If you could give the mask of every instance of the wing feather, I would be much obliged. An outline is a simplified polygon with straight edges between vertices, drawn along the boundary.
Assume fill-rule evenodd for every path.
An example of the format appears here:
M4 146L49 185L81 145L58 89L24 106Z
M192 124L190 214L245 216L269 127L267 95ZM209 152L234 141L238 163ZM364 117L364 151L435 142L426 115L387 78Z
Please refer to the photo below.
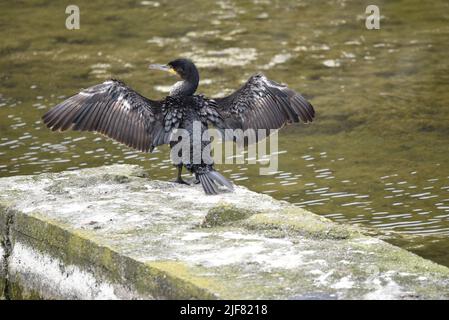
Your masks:
M161 109L162 102L148 99L141 95L118 80L110 80L103 83L90 87L67 99L50 110L43 117L44 123L54 131L58 130L63 131L70 129L81 131L96 131L140 151L152 150L158 141L154 141L153 137L164 133L162 124L163 116Z
M222 130L228 128L235 129L278 129L289 123L301 121L305 123L312 122L315 115L314 107L301 95L285 86L268 79L263 74L258 74L253 76L239 89L230 95L223 98L214 99L217 105L217 109L223 120L223 125L215 125Z

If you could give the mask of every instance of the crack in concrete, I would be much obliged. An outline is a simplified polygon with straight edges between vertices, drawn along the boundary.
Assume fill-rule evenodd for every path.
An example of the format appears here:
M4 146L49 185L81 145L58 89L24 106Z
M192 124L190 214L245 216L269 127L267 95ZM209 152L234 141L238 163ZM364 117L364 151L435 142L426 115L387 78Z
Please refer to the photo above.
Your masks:
M9 259L12 254L11 231L14 216L11 210L6 209L5 234L4 232L3 238L0 242L4 252L3 257L3 262L1 267L4 272L5 281L3 293L4 300L11 300L10 284L9 279Z

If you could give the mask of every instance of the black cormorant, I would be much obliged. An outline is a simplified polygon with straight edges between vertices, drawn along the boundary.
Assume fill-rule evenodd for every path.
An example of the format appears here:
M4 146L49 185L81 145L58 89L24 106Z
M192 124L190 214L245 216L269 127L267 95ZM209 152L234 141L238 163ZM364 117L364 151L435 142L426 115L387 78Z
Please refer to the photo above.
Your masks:
M268 79L262 74L253 75L240 89L223 98L207 98L201 95L195 95L199 82L199 72L192 61L183 58L174 60L165 65L150 65L150 68L169 72L182 78L171 89L169 95L163 100L151 100L141 95L120 81L114 79L88 88L62 102L47 112L43 117L44 123L54 131L64 131L68 129L99 132L128 146L144 152L152 151L156 146L169 143L172 148L177 142L170 141L172 133L179 127L191 132L194 121L200 121L202 133L210 124L220 130L231 129L278 129L289 123L301 121L305 123L312 121L315 113L314 108L304 97L285 86ZM232 190L233 185L214 169L213 163L201 160L197 165L192 160L190 163L178 164L178 174L176 182L185 183L181 177L183 165L196 176L207 194L218 194L217 184ZM202 142L203 149L209 142Z

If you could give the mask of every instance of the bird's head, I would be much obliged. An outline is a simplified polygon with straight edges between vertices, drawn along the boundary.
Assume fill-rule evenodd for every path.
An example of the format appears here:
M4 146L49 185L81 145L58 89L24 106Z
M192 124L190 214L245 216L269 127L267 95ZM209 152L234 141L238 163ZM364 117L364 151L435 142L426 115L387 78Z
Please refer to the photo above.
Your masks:
M166 65L152 64L148 67L151 69L162 70L178 76L184 80L190 80L198 78L198 71L195 65L191 60L184 58L180 58L175 60L171 61Z
M178 59L174 60L165 65L161 65L155 64L149 65L150 69L162 70L178 76L183 80L177 82L172 87L170 91L170 95L184 95L186 96L194 94L198 86L199 82L199 74L197 68L191 60L183 58Z

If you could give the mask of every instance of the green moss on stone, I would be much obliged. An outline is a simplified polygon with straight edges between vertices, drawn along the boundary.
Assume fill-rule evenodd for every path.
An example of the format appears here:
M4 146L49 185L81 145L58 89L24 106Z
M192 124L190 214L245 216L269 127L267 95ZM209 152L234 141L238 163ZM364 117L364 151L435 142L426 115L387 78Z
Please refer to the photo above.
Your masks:
M165 288L164 294L173 299L217 299L219 294L221 299L226 291L222 284L218 283L216 280L199 275L184 263L176 261L153 261L146 264L154 271L152 272L158 275L160 288Z
M222 203L210 209L204 219L201 225L203 227L210 227L221 226L240 220L246 219L258 212L239 208L233 204Z
M130 178L129 177L125 175L115 174L105 174L102 176L102 180L105 181L109 181L121 184L130 182Z
M145 264L120 254L107 246L101 244L100 240L95 238L89 231L79 230L73 230L67 226L37 214L27 215L15 211L15 221L11 237L16 241L27 244L34 249L59 259L66 265L74 265L94 273L100 278L113 282L126 284L130 290L135 290L143 296L148 297L179 299L195 298L200 299L214 299L215 295L206 289L213 281L189 275L186 268L171 262ZM23 291L20 283L16 282L14 288L14 297L39 298L38 294Z
M386 271L394 269L405 272L415 272L422 275L429 274L433 276L439 275L441 277L449 284L449 269L446 267L422 258L415 254L392 245L385 243L385 245L379 246L373 246L369 241L370 238L366 237L367 242L359 241L355 241L351 243L353 248L369 252L377 258L376 265L379 269Z
M36 291L26 287L27 286L23 286L20 282L16 281L10 281L9 284L9 292L10 296L9 298L13 300L41 300L43 299L41 295ZM45 297L45 299L54 299L58 299L58 297Z
M307 212L300 208L296 208L287 208L279 212L271 213L261 213L252 216L243 222L243 225L247 228L253 230L267 230L271 231L276 230L292 234L298 234L317 239L327 239L338 240L347 239L358 233L355 228L338 224L327 219Z
M15 213L15 221L11 235L14 242L18 241L27 245L40 252L45 253L60 260L67 265L76 265L85 270L89 270L104 275L108 281L117 282L122 279L121 269L120 255L94 237L90 232L82 230L75 230L59 222L54 221L43 216L35 214L31 215L26 215L19 213Z
M0 270L0 300L4 300L5 299L4 295L5 285L5 275Z

